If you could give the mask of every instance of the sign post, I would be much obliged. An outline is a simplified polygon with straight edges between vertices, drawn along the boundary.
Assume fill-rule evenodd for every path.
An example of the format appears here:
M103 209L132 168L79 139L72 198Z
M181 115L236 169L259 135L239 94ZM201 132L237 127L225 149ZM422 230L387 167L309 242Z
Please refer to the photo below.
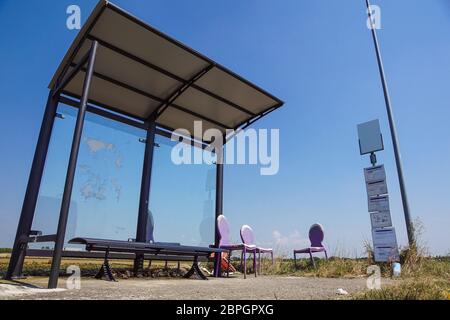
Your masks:
M371 222L374 253L374 258L376 262L390 262L399 260L398 248L395 230L392 226L392 221L390 211L388 190L384 165L376 165L377 162L375 152L380 151L384 149L383 141L378 120L374 120L358 125L358 132L360 152L361 155L370 154L370 159L373 167L364 168L364 174L366 186L368 206L368 210Z
M374 44L379 70L384 96L387 114L390 130L394 152L399 183L407 231L408 239L410 247L415 244L415 240L413 224L411 220L410 212L406 189L404 178L399 145L391 102L386 78L379 44L375 26L373 20L371 5L369 0L365 0L367 8L370 27Z

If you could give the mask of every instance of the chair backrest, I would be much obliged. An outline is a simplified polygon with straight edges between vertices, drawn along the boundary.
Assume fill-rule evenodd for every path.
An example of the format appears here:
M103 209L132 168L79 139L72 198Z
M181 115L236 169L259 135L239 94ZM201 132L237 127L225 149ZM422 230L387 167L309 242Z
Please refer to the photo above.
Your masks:
M218 231L220 235L220 240L219 245L227 245L231 244L229 223L227 219L224 215L219 215L217 218L217 223Z
M324 233L322 225L318 224L314 224L310 227L309 234L309 238L311 243L311 247L323 247L323 246L322 242L324 238Z
M247 225L243 225L241 228L240 232L241 238L243 243L249 245L254 245L255 243L254 235L253 231L251 227Z

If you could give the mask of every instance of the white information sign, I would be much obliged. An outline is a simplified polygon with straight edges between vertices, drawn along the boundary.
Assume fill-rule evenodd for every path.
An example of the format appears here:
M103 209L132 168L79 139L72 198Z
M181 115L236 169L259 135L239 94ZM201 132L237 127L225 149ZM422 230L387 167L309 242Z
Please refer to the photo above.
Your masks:
M366 184L367 191L368 197L372 197L380 195L387 194L388 192L386 181L387 180L378 180L380 181L375 181L367 183Z
M389 211L384 211L380 212L374 212L370 213L372 229L388 227L392 226L391 216Z
M380 262L397 261L399 258L397 241L396 237L395 228L391 227L386 228L378 228L372 230L373 243L374 247L375 259L376 262Z
M377 165L379 166L367 167L369 168L364 168L364 172L365 178L366 183L383 180L386 180L386 175L384 165Z
M395 230L395 228L391 227L387 228L380 228L372 230L373 242L374 246L396 246L397 244Z
M376 262L388 262L399 261L399 255L398 248L396 247L375 247L374 252L374 257Z
M382 211L388 211L390 210L389 201L389 196L388 195L384 195L380 196L368 197L368 210L369 212Z
M384 150L384 148L380 128L379 119L360 124L357 126L360 149L361 156L362 155L378 151Z

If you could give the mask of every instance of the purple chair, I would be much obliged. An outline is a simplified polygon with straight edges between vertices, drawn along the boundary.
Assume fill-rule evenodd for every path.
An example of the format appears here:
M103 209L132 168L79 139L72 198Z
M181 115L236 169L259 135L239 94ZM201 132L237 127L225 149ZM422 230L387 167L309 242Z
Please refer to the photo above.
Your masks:
M322 242L324 238L324 234L323 227L319 224L315 224L310 227L309 233L309 237L311 244L311 246L307 248L299 250L294 250L294 264L296 267L296 256L297 254L308 253L310 256L311 261L315 269L316 266L312 254L315 253L320 252L324 252L326 260L327 259L328 259L326 250L322 243Z
M247 225L243 225L241 228L240 232L241 238L244 244L249 245L255 245L254 235L253 231L251 227ZM271 255L272 265L274 265L273 249L269 248L256 247L256 252L258 253L259 267L259 273L261 273L262 266L261 261L261 254L266 253L270 253Z
M220 215L217 219L218 230L220 237L219 248L224 249L229 251L228 263L227 274L227 278L229 275L230 263L231 259L232 251L242 251L241 257L244 257L243 262L241 259L241 263L244 262L244 278L246 278L247 266L246 260L247 256L247 253L253 253L254 257L253 265L255 272L255 277L257 276L256 267L256 253L257 253L255 245L248 245L244 243L238 244L232 244L230 238L230 229L229 224L227 219L224 215ZM220 269L220 264L218 264L218 265Z

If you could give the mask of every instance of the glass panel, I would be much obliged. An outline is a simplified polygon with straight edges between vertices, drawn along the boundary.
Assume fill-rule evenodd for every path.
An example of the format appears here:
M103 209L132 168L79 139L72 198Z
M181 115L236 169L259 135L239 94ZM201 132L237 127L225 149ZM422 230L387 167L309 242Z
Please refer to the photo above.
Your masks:
M214 243L215 215L215 165L208 165L204 164L198 165L175 165L171 160L172 147L177 143L158 135L156 141L160 147L155 148L151 189L150 206L154 222L153 239L157 242L174 242L186 245L196 245L207 246ZM196 151L202 153L203 151L197 148L191 148L192 152Z
M66 236L66 241L77 236L124 240L135 238L144 151L145 145L138 140L146 136L144 131L88 113L86 117L79 154ZM76 109L62 105L58 110L65 115L64 119L56 119L33 226L34 230L42 230L44 234L54 234L56 231L74 127L76 119Z
M145 144L139 141L146 136L144 130L135 128L88 113L86 118L78 160L66 235L66 242L75 237L87 237L123 240L135 237ZM159 242L175 242L187 245L201 245L208 246L214 242L215 175L215 165L174 165L171 160L171 152L175 143L164 137L156 136L157 145L154 156L150 203L153 223L153 230L149 224L149 239ZM64 119L57 118L55 123L33 224L33 230L39 230L46 234L55 234L57 226L76 116L76 109L61 105L58 111L64 115ZM32 244L32 248L53 247L53 243L47 244ZM191 152L204 152L197 148L191 148ZM69 248L80 248L70 244Z

